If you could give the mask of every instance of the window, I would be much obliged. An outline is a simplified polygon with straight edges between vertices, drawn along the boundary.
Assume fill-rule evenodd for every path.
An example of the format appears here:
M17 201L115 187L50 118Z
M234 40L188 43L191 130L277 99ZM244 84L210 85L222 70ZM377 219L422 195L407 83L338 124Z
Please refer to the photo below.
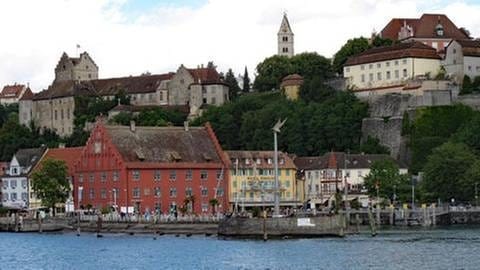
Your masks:
M260 165L261 163L261 159L259 158L256 159L256 164Z
M171 181L175 181L176 179L176 172L175 170L171 170L170 173L169 178Z
M8 188L8 181L3 181L3 188L6 189Z
M268 164L272 164L272 159L270 158L268 158L267 161Z
M191 169L188 169L186 172L186 180L190 180L191 182L193 175L193 173Z
M176 188L170 188L170 190L169 194L171 198L175 198L177 194Z
M377 63L377 68L381 68L381 63Z
M365 66L363 65L360 66L361 70L365 70Z
M92 183L93 183L95 178L94 173L90 173L89 178L89 182Z
M21 198L23 201L27 201L28 199L28 193L26 192L22 192L21 194Z
M21 181L22 187L23 188L25 188L23 189L27 188L27 180L23 180Z
M104 183L105 183L107 179L107 175L106 172L101 172L101 182Z
M138 181L140 178L140 172L137 170L133 170L132 172L132 176L134 181Z
M233 181L232 184L233 188L237 188L237 181Z
M161 197L161 191L160 187L155 187L154 190L154 196L157 197Z
M370 73L369 76L369 80L370 82L373 81L373 73Z
M399 62L398 60L395 60L394 63L396 66L400 63Z
M254 198L254 193L252 192L249 193L249 198L252 199Z
M369 64L369 69L372 69L373 68L373 64Z
M106 199L107 197L107 193L105 188L102 188L101 191L101 196L100 194L101 199Z
M17 185L17 180L11 180L10 182L10 186L12 189L16 189Z
M201 190L201 195L204 197L208 196L208 189L206 187L202 187Z
M396 80L397 79L399 78L399 70L395 70L394 72Z
M90 199L94 199L95 197L95 193L93 188L90 188L89 191L89 197Z
M287 36L283 36L282 39L283 42L288 42L288 37Z
M290 186L290 181L286 180L288 181L285 181L285 187L289 188Z
M245 159L245 164L248 165L250 164L250 160L249 159Z
M357 175L358 177L362 177L362 171L359 170L357 173Z
M11 193L10 196L10 200L14 202L15 201L17 200L17 193Z
M217 197L220 197L224 195L224 193L223 188L218 188L216 194Z
M192 196L193 192L191 187L187 187L185 190L185 194L187 197Z
M217 98L213 97L211 99L211 104L215 105L216 103L216 99Z
M403 59L402 62L403 64L407 64L407 59Z
M136 187L134 188L133 189L133 198L139 198L140 196L140 188Z
M286 176L290 176L290 170L287 169L286 172Z
M361 82L365 82L365 74L361 74Z
M201 208L202 208L202 212L208 212L208 203L202 203Z
M377 80L382 80L382 76L380 75L383 73L379 72L377 74Z
M350 68L348 67L346 67L345 70L347 73L350 72Z
M163 93L164 92L160 91L160 100L163 101Z
M390 62L386 62L385 64L387 68L388 67L390 66Z
M407 69L403 69L403 77L407 77Z
M208 172L206 170L202 170L200 174L200 179L203 180L207 180L208 176Z
M60 114L61 119L63 120L64 118L64 111L65 110L61 109Z
M154 173L154 181L160 181L161 179L161 174L160 170L155 170Z
M54 113L54 118L56 121L58 117L57 116L57 110L55 110Z
M456 54L456 49L454 47L453 52L453 54Z
M216 173L216 179L218 180L222 180L223 179L223 175L222 170L217 170Z
M389 80L391 79L391 75L390 71L387 71L386 74L386 79Z
M118 181L119 179L119 172L117 171L113 171L113 181Z
M471 71L472 70L472 66L468 66L468 71Z
M285 47L281 50L285 53L288 53L288 47Z
M457 64L456 59L454 59L453 62L454 65Z

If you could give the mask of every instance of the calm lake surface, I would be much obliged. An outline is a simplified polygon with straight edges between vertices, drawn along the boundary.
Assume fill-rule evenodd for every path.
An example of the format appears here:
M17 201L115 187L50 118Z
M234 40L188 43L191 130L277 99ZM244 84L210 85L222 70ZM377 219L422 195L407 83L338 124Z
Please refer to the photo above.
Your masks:
M287 269L291 270L304 269L480 269L480 228L454 228L448 229L405 231L382 231L375 239L366 234L362 235L349 236L343 239L309 239L260 241L250 240L220 240L214 237L195 236L187 237L162 236L155 240L150 236L106 235L102 238L97 238L92 234L82 234L79 238L74 234L22 234L0 233L0 269L87 269L92 270L115 269Z

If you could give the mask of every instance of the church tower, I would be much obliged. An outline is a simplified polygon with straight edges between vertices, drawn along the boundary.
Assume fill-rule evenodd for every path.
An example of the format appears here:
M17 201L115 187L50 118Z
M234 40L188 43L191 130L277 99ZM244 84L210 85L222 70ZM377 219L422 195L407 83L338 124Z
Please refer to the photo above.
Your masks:
M286 13L284 13L284 14L280 28L278 34L277 33L278 39L278 55L284 55L282 56L292 57L294 54L294 35L290 26Z

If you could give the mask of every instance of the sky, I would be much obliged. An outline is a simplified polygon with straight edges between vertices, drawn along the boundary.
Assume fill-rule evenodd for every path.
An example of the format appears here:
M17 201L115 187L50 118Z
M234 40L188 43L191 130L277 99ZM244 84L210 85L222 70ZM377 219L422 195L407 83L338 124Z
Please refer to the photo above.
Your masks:
M33 91L37 92L47 87L54 80L54 69L62 53L75 57L82 51L87 51L99 67L99 77L104 78L137 75L147 71L154 74L175 71L182 64L188 67L193 67L213 61L223 73L232 68L237 75L247 66L250 74L254 74L256 65L267 57L274 55L277 51L277 35L284 11L286 12L295 35L295 52L316 52L330 58L350 38L371 35L372 31L379 31L394 17L420 17L422 13L444 13L459 27L466 27L474 37L480 37L480 1L440 0L421 1L417 0L338 0L334 1L314 0L94 0L1 0L0 8L0 86L17 83L29 84Z

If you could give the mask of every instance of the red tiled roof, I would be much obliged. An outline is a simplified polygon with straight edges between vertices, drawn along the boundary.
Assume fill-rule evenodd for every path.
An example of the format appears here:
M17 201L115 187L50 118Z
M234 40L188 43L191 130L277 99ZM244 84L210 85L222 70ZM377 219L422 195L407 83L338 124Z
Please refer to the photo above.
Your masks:
M466 33L457 27L446 15L442 14L423 14L419 19L411 18L395 18L390 21L384 28L380 33L383 38L388 38L394 40L399 40L398 34L403 26L405 24L411 27L413 32L413 37L418 38L438 38L465 39L469 38ZM438 24L442 24L444 31L444 36L437 36L435 29Z
M16 85L7 85L5 86L0 94L0 98L17 98L21 95L22 91L25 87L25 85L20 85L14 84Z
M24 93L22 97L21 96L20 100L32 100L34 96L34 95L30 88L27 88Z
M219 74L215 68L210 68L205 68L187 69L194 79L194 83L210 84L215 83L222 83L222 81Z
M70 148L54 148L48 149L46 153L35 169L36 169L40 166L42 162L48 158L65 161L66 164L68 169L68 175L73 175L74 173L74 165L78 158L79 159L84 147L72 147Z
M344 66L349 66L361 64L405 58L409 57L416 58L441 59L436 50L435 49L420 42L413 41L415 42L408 42L395 44L390 46L386 46L374 48L368 50L361 53L348 58Z
M282 79L281 86L282 87L287 86L298 85L302 85L304 81L302 76L301 76L298 74L290 74L292 75L288 75Z

